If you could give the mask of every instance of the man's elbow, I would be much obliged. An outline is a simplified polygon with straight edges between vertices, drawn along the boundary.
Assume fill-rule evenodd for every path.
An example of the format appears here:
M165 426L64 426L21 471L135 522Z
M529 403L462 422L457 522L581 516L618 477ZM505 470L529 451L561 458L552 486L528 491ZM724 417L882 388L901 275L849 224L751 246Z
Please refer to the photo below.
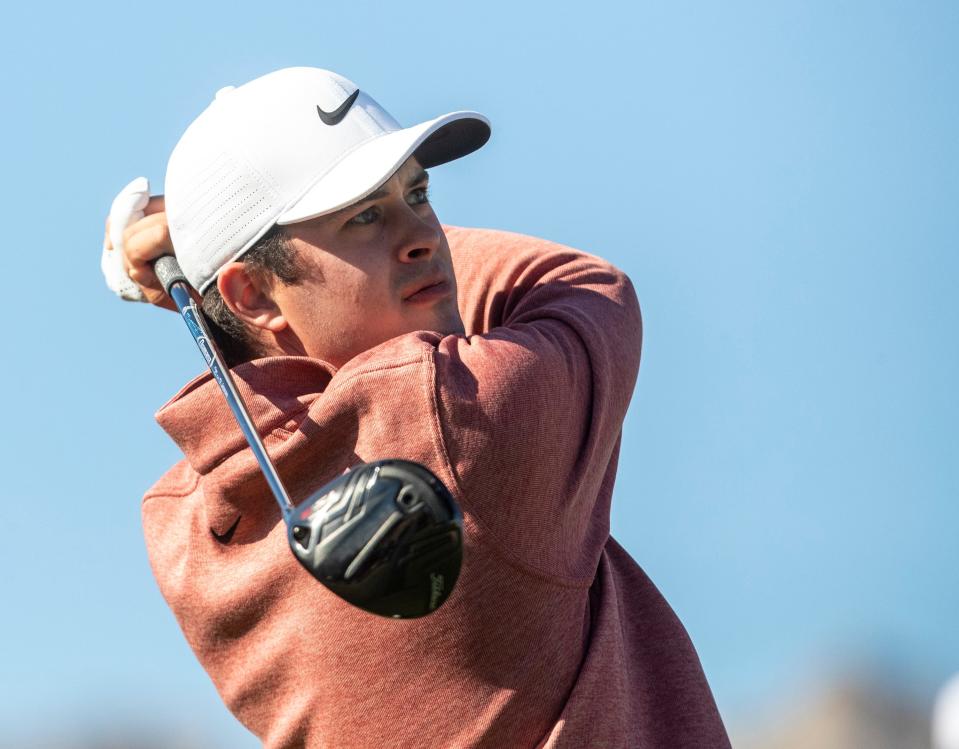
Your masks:
M642 317L640 305L634 284L627 274L614 266L610 266L614 274L618 291L618 299L622 315L621 326L621 344L624 349L635 353L637 368L642 345Z

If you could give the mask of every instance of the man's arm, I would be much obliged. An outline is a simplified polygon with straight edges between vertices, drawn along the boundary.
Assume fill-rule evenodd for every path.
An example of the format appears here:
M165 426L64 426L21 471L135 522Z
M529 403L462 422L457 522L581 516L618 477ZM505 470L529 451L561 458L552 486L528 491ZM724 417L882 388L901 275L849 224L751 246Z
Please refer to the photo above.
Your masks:
M642 331L640 311L632 285L624 273L599 258L546 241L510 233L449 228L467 337L448 337L439 342L435 359L438 407L445 443L465 508L471 510L484 532L509 557L539 573L574 579L592 579L596 562L609 533L609 505L622 424L638 373Z

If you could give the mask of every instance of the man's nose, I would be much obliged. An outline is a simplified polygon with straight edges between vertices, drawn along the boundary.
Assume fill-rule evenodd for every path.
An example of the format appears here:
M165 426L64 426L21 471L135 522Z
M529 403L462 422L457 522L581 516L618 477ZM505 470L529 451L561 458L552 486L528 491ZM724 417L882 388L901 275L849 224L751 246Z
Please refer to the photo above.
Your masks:
M435 221L431 221L418 214L410 207L404 214L404 231L402 240L398 247L398 257L401 262L411 263L430 259L437 251L441 242L441 230Z

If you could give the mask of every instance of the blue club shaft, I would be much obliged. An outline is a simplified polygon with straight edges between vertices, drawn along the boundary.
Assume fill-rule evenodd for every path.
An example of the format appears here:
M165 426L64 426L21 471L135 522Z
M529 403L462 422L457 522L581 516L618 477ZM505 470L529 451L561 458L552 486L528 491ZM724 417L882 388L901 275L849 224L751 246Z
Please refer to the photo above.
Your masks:
M188 285L178 266L171 268L170 260L175 266L176 260L169 256L158 259L156 266L157 273L180 312L197 345L204 357L213 376L223 393L249 445L255 456L285 519L289 517L294 507L266 450L234 382L232 376L212 338L202 313L191 296Z

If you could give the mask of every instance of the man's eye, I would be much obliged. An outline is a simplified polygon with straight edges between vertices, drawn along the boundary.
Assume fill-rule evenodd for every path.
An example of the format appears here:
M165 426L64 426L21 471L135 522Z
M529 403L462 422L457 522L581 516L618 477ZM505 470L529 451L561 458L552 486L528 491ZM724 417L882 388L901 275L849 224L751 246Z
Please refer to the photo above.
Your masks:
M429 196L428 187L423 187L415 189L411 192L409 202L412 204L420 204L429 202Z
M350 219L349 223L353 224L362 225L369 224L376 220L378 213L377 209L374 205L373 207L368 208L359 214Z

